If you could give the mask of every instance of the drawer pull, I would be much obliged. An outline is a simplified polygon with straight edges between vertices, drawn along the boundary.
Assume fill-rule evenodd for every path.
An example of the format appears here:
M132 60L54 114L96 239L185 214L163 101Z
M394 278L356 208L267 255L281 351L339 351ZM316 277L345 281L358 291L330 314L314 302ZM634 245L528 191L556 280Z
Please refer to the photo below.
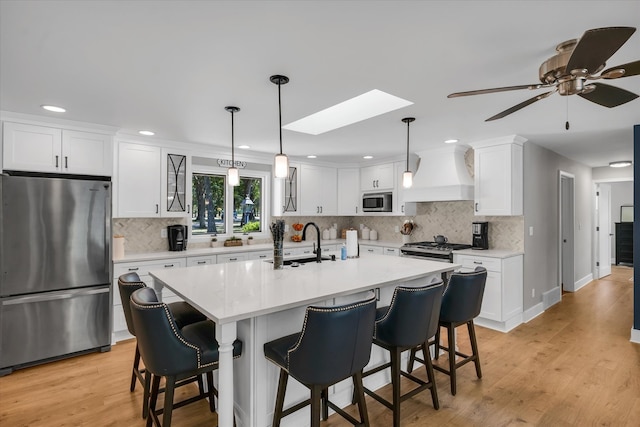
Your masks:
M139 267L135 267L131 268L128 268L128 271L138 271L139 269Z
M265 258L268 256L266 255L259 255L259 258Z
M168 264L164 265L164 268L169 268L174 267L174 264Z
M237 261L238 258L234 258L236 257L232 258L229 258L230 261Z
M484 264L480 261L475 261L472 263L481 265Z
M206 261L198 261L197 264L206 264Z

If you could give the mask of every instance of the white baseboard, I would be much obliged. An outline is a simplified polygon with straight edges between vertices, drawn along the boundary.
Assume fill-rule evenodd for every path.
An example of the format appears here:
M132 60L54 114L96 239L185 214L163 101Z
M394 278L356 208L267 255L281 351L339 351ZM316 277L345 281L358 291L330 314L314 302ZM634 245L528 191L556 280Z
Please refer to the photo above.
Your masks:
M593 274L591 273L581 279L574 284L574 288L573 291L575 292L577 291L592 281L593 281Z
M545 310L542 302L541 302L524 311L523 316L523 321L526 323L543 313Z
M630 341L636 343L640 344L640 329L636 329L632 328L631 331L631 336Z
M479 317L474 319L474 324L479 326L484 327L505 333L510 331L516 327L523 323L523 315L524 314L520 313L505 321L496 321Z
M543 293L542 298L543 310L547 310L547 309L561 301L561 290L559 286Z

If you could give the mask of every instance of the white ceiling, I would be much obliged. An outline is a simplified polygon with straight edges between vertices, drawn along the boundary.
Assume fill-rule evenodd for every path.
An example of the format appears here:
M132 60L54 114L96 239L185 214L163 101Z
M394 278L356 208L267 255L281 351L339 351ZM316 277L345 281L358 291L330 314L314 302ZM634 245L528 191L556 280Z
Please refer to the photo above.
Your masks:
M231 104L242 108L236 116L236 144L249 144L255 151L273 153L278 150L277 87L268 80L271 74L285 74L292 80L282 88L283 125L374 88L413 101L414 105L317 136L283 130L284 152L291 156L318 155L318 160L361 163L363 154L372 154L378 159L404 155L407 131L402 117L417 117L411 128L411 151L440 147L445 139L458 138L462 143L515 134L592 167L606 165L610 161L633 158L633 124L640 124L640 98L611 110L575 96L563 97L556 94L502 119L486 123L484 119L545 91L524 90L450 99L446 95L458 91L537 83L539 65L554 54L556 44L582 35L586 29L611 26L637 26L640 21L640 1L232 1L0 1L0 110L49 116L114 126L127 130L151 129L158 138L230 146L230 118L224 107ZM608 62L608 67L640 59L640 30ZM640 94L640 75L606 82ZM69 111L62 116L41 110L40 104L62 105ZM571 129L566 132L567 99Z

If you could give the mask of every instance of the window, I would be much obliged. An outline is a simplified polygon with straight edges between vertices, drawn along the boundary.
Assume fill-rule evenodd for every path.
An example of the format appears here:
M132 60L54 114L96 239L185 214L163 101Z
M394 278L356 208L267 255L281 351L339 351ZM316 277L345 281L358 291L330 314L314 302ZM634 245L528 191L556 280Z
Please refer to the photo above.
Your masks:
M229 187L226 182L226 170L221 168L201 167L195 165L192 177L193 205L191 221L191 236L197 238L198 236L207 237L218 235L235 235L265 233L265 225L268 220L266 213L266 203L265 182L267 182L268 174L243 170L240 176L240 184L235 187Z
M226 230L224 218L226 209L225 202L226 184L226 180L224 175L193 173L192 178L193 203L192 216L192 235L209 235L226 234Z

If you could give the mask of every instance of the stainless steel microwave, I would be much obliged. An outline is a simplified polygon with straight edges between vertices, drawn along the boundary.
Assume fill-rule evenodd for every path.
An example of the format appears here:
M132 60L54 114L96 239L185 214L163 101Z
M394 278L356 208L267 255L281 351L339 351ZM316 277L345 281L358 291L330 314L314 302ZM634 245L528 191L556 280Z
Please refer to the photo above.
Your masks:
M392 212L392 192L386 192L385 193L363 194L362 207L363 212Z

